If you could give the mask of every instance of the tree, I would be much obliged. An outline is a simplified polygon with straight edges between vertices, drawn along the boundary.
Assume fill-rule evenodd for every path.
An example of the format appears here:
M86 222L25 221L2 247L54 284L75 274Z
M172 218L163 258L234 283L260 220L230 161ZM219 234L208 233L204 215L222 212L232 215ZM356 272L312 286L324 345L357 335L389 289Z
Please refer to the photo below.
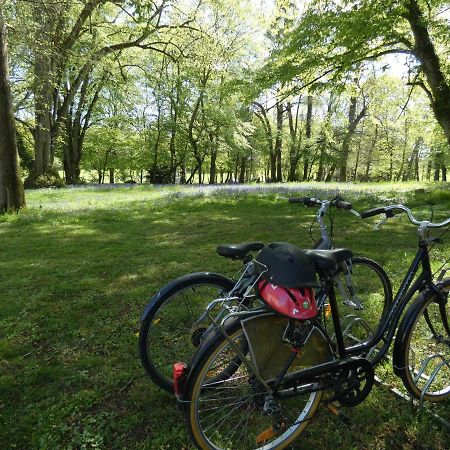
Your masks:
M16 136L16 131L13 113L13 109L9 79L8 60L6 36L6 27L3 14L3 2L0 2L0 212L8 210L17 210L25 205L24 192L20 174Z
M325 2L314 0L309 5L305 13L299 20L297 27L290 35L284 48L275 54L275 67L270 69L272 79L287 80L300 76L302 85L308 85L327 78L337 79L342 75L355 70L362 62L376 59L388 54L402 53L411 56L416 63L410 65L410 84L421 87L426 93L435 117L450 144L450 75L446 62L450 43L448 25L441 15L447 3L441 0L426 1L420 0L404 0L396 2L374 1L370 0L337 2Z
M93 88L95 72L109 56L108 65L119 65L124 50L135 48L166 53L171 46L172 33L174 29L188 25L192 19L177 12L167 13L173 4L168 0L144 0L125 2L110 2L106 0L88 0L79 4L63 0L37 0L33 2L19 3L16 9L17 20L24 25L22 44L28 48L29 62L24 62L22 69L33 78L31 86L34 114L33 134L35 143L35 158L34 169L27 179L32 186L35 179L51 168L58 148L65 144L64 160L66 175L69 182L76 181L80 149L83 139L83 127L89 120L80 124L80 111L89 115L96 102L96 93L101 84ZM102 79L102 70L97 70Z

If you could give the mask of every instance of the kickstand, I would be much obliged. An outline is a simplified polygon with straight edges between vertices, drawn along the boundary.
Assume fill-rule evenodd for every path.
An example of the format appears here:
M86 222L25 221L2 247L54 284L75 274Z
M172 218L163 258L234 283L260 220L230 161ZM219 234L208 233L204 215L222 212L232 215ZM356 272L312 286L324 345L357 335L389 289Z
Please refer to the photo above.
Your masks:
M332 413L344 424L349 428L351 427L351 423L350 418L341 411L341 408L333 403L326 403L325 405L328 410Z

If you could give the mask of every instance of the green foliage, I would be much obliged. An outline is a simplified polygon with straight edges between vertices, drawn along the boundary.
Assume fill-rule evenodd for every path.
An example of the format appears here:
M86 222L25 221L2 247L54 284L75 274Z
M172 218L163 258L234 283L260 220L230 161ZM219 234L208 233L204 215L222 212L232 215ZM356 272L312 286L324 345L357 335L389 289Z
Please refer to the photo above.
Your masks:
M25 187L28 189L32 189L49 188L53 187L58 188L64 187L65 183L61 177L56 169L52 167L49 167L46 173L35 178L31 178L30 180L25 182Z
M22 165L29 171L33 168L32 148L45 147L50 166L54 157L61 162L68 183L105 180L105 172L114 169L117 181L140 181L144 172L166 172L168 181L211 182L262 179L269 177L270 150L267 132L255 115L255 99L266 107L274 141L276 132L276 103L282 104L283 114L281 153L282 178L286 181L291 171L292 155L297 152L296 172L301 173L306 164L309 179L317 179L319 172L337 180L347 133L350 99L356 97L359 112L367 100L366 114L348 140L348 178L358 180L432 179L436 168L444 179L449 150L444 140L431 132L433 121L428 97L409 88L389 67L390 62L373 64L374 59L393 52L405 52L405 81L429 87L418 60L413 55L413 37L405 15L406 8L413 0L398 2L364 1L326 2L319 0L299 4L282 0L268 4L258 0L247 2L210 0L199 2L134 1L121 5L100 1L95 8L65 1L39 0L34 3L6 2L6 14L10 23L11 63L15 106L20 125ZM448 30L444 1L418 2L437 51L444 76L448 79ZM286 107L287 101L300 105L295 138L289 128ZM312 136L306 141L306 97L313 94ZM416 159L414 147L416 142L422 142Z

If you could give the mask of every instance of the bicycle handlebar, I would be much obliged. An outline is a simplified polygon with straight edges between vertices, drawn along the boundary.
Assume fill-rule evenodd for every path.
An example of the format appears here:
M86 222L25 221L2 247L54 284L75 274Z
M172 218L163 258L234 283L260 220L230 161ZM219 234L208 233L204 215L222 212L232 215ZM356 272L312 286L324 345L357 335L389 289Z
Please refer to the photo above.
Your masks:
M394 215L400 212L406 212L411 223L420 226L425 223L427 228L437 228L445 226L450 224L450 218L442 222L438 223L434 223L427 221L420 221L415 218L409 208L403 205L388 205L390 206L380 207L374 208L361 213L361 218L364 219L377 215L384 213L388 219L395 216Z
M386 213L386 211L384 207L376 207L378 208L373 208L363 212L360 214L362 219L364 219L378 215L384 213Z
M341 199L336 199L331 202L331 203L339 209L343 209L348 211L352 209L352 204Z
M290 203L301 203L308 207L313 207L321 203L321 202L314 198L306 197L291 197L293 198L289 198L288 201Z
M322 204L322 200L317 198L305 197L293 197L288 199L289 203L301 203L308 207L314 207L318 205ZM341 199L337 198L338 199L333 199L330 203L330 205L334 206L339 209L343 209L348 211L352 209L352 204Z

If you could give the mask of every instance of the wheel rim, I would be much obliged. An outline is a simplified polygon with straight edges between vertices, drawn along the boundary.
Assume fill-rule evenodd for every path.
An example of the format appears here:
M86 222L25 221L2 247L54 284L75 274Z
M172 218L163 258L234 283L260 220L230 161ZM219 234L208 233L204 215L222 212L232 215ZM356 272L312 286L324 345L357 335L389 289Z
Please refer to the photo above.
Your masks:
M374 335L384 313L386 308L386 298L389 294L388 289L385 285L381 276L372 266L356 259L348 265L351 276L351 286L354 290L354 293L349 290L348 283L344 274L340 273L336 279L338 286L336 289L336 296L338 304L341 321L341 325L346 346L353 345L367 340ZM374 348L370 354L375 355ZM363 309L358 309L359 305Z
M224 291L222 287L210 283L187 287L178 291L162 304L154 316L149 327L146 342L146 350L150 364L159 377L168 383L172 383L172 367L175 362L188 362L198 346L199 329L204 331L209 324L204 322L202 324L194 325L210 301L220 297Z
M431 299L420 311L408 337L406 361L406 371L407 381L416 397L434 401L442 400L450 396L450 336L442 322L440 305ZM444 311L450 320L450 307L448 301ZM446 286L446 290L450 291L450 286Z
M230 368L230 362L236 359L236 353L225 340L217 351L212 354L197 378L193 390L191 409L190 413L194 436L208 448L217 449L262 449L283 448L295 439L305 427L317 408L322 396L321 392L310 393L288 399L274 399L274 405L280 409L276 419L272 416L264 415L263 411L267 393L258 384L245 363L236 364L234 372L228 379L210 383L210 379L215 380L219 378L225 367ZM243 336L242 329L233 334L233 340L239 345Z

